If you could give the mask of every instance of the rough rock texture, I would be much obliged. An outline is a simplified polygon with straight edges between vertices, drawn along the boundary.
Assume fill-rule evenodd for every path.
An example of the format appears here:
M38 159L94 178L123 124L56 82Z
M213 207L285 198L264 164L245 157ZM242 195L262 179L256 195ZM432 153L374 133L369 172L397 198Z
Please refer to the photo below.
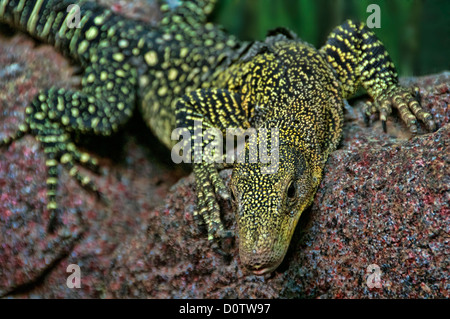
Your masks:
M62 170L59 191L62 225L53 236L46 232L48 218L45 193L46 168L43 151L32 136L27 136L5 148L0 148L0 296L28 297L196 298L291 298L295 297L314 298L448 298L450 289L449 276L450 186L449 161L450 130L448 105L450 98L450 72L440 74L402 80L406 86L418 85L421 89L422 105L433 113L439 128L437 132L413 137L403 131L405 127L394 118L388 121L388 134L384 134L375 116L370 127L365 126L361 113L362 98L350 102L356 107L347 109L345 130L342 145L329 159L323 180L312 207L303 214L286 258L277 271L265 277L249 275L240 265L236 244L230 243L225 257L213 250L205 235L191 216L196 202L192 178L185 170L170 164L170 153L159 145L136 115L123 133L111 139L97 139L83 144L85 149L96 155L103 170L99 176L84 171L93 178L107 198L106 202L99 201L94 195L84 190ZM35 43L26 36L17 35L11 38L0 37L0 138L12 133L23 120L23 111L38 90L55 84L67 87L73 85L72 70L67 61L47 46L34 47ZM78 264L81 269L81 289L67 288L68 264ZM368 266L377 264L381 272L381 288L369 288L367 284ZM227 203L222 203L225 222L229 229L235 230L234 218ZM228 183L230 170L221 173Z

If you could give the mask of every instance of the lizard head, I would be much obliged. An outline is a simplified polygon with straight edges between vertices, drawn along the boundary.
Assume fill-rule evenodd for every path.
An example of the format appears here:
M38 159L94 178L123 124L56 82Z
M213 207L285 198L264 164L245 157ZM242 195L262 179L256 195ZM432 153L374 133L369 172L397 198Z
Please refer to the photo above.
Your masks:
M312 203L315 192L320 181L320 173L309 166L307 159L303 152L298 148L289 143L285 144L281 141L279 148L278 168L267 171L263 171L265 164L249 162L247 155L245 162L236 164L233 170L230 186L232 199L239 230L239 252L242 264L256 275L261 275L275 270L282 261L286 253L296 226L302 212ZM244 148L248 153L248 143Z

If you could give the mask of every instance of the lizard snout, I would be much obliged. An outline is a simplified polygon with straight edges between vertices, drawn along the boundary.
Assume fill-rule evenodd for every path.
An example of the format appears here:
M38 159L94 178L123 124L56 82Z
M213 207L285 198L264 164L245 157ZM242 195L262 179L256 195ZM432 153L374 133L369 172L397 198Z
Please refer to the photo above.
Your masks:
M249 251L240 245L240 258L243 266L254 274L257 275L262 275L274 271L278 266L281 263L282 257L276 255L272 249L268 249L264 247L255 248Z

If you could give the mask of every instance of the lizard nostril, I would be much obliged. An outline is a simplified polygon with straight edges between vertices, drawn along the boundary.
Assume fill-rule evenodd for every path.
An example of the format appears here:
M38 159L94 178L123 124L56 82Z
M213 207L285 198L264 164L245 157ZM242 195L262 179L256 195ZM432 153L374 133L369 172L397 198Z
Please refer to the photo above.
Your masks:
M231 192L231 199L234 203L236 200L236 198L233 189Z
M262 263L258 263L256 264L252 267L256 270L257 270L261 268L262 268L263 264L262 266Z

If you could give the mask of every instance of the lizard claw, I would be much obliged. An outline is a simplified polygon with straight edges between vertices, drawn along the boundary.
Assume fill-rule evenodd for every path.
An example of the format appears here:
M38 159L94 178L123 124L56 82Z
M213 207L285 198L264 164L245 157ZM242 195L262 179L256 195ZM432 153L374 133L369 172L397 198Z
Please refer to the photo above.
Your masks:
M372 114L377 111L380 113L380 120L382 121L383 131L387 132L386 124L387 116L391 114L393 107L397 109L402 120L408 127L411 133L416 134L418 131L418 120L424 123L429 131L434 131L436 127L431 114L425 111L420 105L416 97L417 97L418 88L415 88L413 92L409 89L397 86L382 94L375 100L375 107L369 108L368 105L365 109L366 115Z
M206 225L209 240L221 239L225 237L226 233L220 217L220 207L216 198L216 194L227 201L230 197L228 191L214 164L203 163L201 164L194 164L193 169L196 181L197 201L197 208L194 212L194 218L202 220Z
M61 225L60 216L60 210L58 209L53 209L52 211L51 209L49 221L47 227L47 231L49 234L53 234L55 233L57 228Z

